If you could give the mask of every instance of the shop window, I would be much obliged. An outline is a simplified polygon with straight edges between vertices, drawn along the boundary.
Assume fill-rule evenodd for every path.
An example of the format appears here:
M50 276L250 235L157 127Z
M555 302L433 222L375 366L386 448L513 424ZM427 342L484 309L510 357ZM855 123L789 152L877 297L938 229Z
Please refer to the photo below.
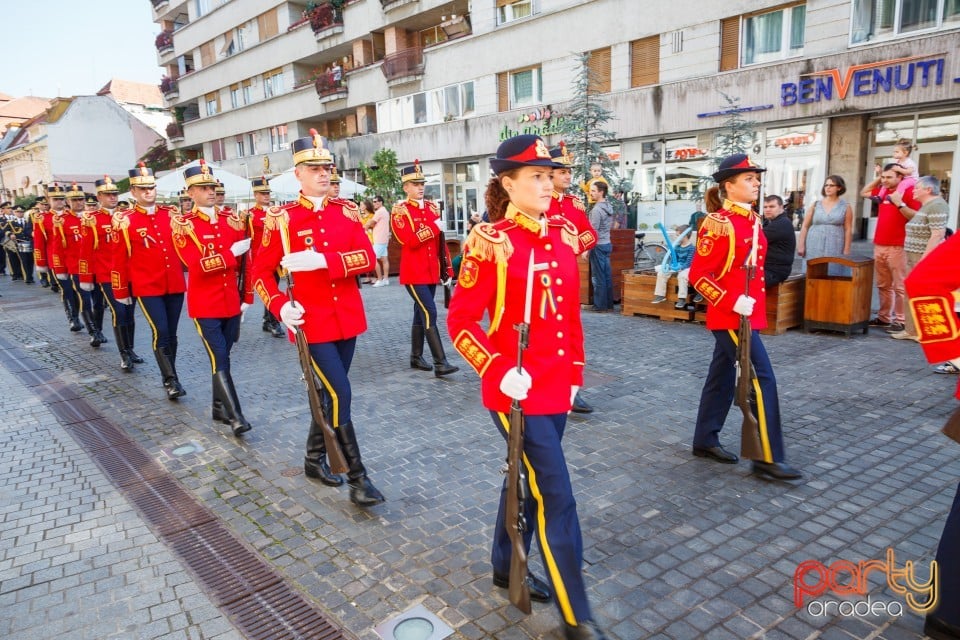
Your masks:
M541 72L539 67L509 72L509 105L512 109L539 104L542 100Z
M529 17L539 13L539 0L497 0L497 24L502 25L518 19Z
M743 46L741 54L741 61L743 66L773 61L802 54L804 42L805 14L805 4L760 14L744 16L742 23Z
M858 44L895 37L901 34L944 28L954 28L960 25L960 1L956 0L853 0L851 23L851 44Z

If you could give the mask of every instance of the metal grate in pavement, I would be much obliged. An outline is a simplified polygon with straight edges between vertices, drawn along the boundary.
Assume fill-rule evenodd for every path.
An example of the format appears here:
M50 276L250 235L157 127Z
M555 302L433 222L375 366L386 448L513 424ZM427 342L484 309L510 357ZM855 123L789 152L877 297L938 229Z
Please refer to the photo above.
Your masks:
M231 603L249 596L256 591L279 583L281 579L259 556L241 544L217 522L210 522L170 536L169 543L176 553L187 561L208 589L208 593L218 606Z
M56 374L28 357L5 337L0 334L0 363L34 392L141 514L144 519L184 562L244 636L253 640L283 638L293 640L345 640L342 629L336 628L316 605L288 584L278 572L224 526L222 522L192 496L146 451L120 428L103 417L70 386L57 379Z

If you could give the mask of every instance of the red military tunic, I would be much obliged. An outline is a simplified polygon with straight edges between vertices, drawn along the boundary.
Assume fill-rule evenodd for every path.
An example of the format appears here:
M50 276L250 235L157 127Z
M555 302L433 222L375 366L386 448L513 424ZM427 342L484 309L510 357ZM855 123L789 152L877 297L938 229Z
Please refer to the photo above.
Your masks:
M576 250L578 255L593 248L597 242L596 232L590 222L581 199L573 194L564 194L554 191L551 200L550 207L546 213L550 216L560 215L574 224L578 232L578 246Z
M697 239L697 249L690 268L689 280L697 291L709 302L706 321L709 330L739 329L740 315L733 311L733 307L740 295L746 293L746 273L744 266L752 249L754 225L760 225L760 219L753 211L726 199L721 210L710 214L705 218ZM757 267L750 282L749 296L756 300L750 321L752 328L758 330L766 328L766 299L763 267L767 248L766 238L760 229L758 233Z
M48 262L52 260L53 242L54 237L53 232L53 214L51 210L43 213L38 212L34 214L33 224L34 258L36 267L50 268L52 265Z
M360 222L359 210L355 203L341 199L325 199L319 208L302 195L297 202L280 207L273 207L267 212L262 239L254 265L254 288L274 316L279 318L282 307L289 298L280 292L273 276L285 254L311 249L324 255L327 265L324 269L292 273L295 299L304 309L302 330L309 343L330 342L352 338L364 332L367 327L363 304L355 276L372 270L374 258L372 247Z
M53 269L58 276L65 274L80 275L80 257L82 238L82 224L81 215L66 209L61 216L54 216L53 222L54 228L53 258L54 262Z
M543 233L539 223L510 204L505 218L495 223L482 223L476 226L468 238L457 287L448 310L447 323L454 347L481 377L481 393L484 407L499 412L509 412L511 399L500 391L499 385L506 372L517 365L518 335L513 326L523 320L530 253L534 254L535 268L528 347L523 354L523 368L532 376L533 384L521 406L525 412L535 416L569 412L571 386L583 384L584 351L579 302L579 274L576 258L577 230L572 223L560 217L550 217ZM491 320L488 332L479 324L486 313Z
M442 232L438 228L440 215L437 207L434 203L425 200L423 209L414 201L409 199L395 204L391 213L391 230L401 246L400 284L422 285L438 284L441 280L440 267L440 250L444 251L447 267L444 277L453 278L453 272L449 255Z
M264 229L264 222L267 212L265 209L259 206L254 206L247 211L247 217L246 221L248 228L248 233L252 239L251 246L251 256L255 259L260 247L261 248Z
M929 362L936 363L960 357L960 326L955 309L954 291L960 288L960 235L954 234L920 261L905 280L906 291L917 330L920 343ZM955 395L960 400L960 383Z
M186 291L183 269L174 246L171 223L173 212L169 207L156 206L153 214L136 204L126 215L117 221L117 241L114 246L110 280L115 297L120 299L135 296L156 296L182 293Z
M242 260L244 272L244 290L242 298L238 289L238 278L241 261L231 253L231 245L247 238L245 226L236 214L226 216L219 209L215 220L195 207L190 213L171 218L173 244L180 259L187 268L189 279L187 298L188 315L192 318L226 318L239 315L241 302L252 303L252 289L250 283L250 260ZM146 295L138 290L137 295Z
M81 240L79 264L79 280L83 283L110 283L112 261L118 236L114 226L113 213L101 208L96 211L82 214Z

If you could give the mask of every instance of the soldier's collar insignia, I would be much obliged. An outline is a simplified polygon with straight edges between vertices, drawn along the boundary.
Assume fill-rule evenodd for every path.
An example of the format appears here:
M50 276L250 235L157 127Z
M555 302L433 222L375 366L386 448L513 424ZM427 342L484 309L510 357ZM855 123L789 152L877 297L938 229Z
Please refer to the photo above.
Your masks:
M512 221L522 228L533 233L541 234L541 226L539 220L532 217L528 214L520 210L511 203L508 206L504 217Z
M740 204L725 198L723 205L723 209L731 213L749 218L756 215L753 210Z

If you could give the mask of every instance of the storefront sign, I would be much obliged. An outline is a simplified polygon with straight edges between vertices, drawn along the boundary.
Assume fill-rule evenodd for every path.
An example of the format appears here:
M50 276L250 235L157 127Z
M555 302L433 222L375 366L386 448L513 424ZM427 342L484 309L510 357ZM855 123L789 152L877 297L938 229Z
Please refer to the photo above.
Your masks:
M944 53L928 55L913 56L849 66L843 73L837 68L801 75L799 82L789 82L781 84L781 107L833 100L845 100L851 89L854 96L868 96L882 92L905 91L917 86L943 85L945 62Z
M562 115L547 106L519 115L517 119L517 129L513 129L508 123L501 129L499 137L500 141L519 135L533 134L543 137L561 133L560 129L564 119Z

